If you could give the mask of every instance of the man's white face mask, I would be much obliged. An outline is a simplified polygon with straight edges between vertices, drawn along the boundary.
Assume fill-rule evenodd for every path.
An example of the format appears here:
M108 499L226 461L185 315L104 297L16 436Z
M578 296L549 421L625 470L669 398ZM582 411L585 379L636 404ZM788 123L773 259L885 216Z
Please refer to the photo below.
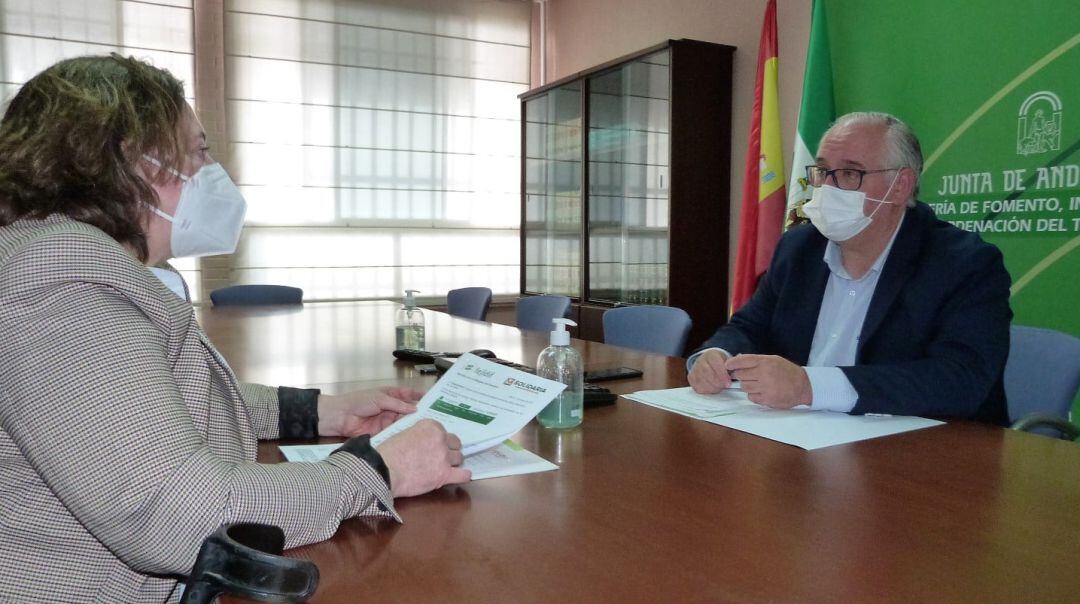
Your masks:
M870 225L875 214L884 204L893 204L898 203L880 199L868 198L864 192L857 190L845 190L826 184L815 188L812 199L802 206L802 210L816 228L827 238L836 242L846 241L857 235ZM878 204L869 217L865 215L863 210L866 199ZM896 172L884 197L888 197L900 172Z
M172 173L184 181L175 214L171 216L156 207L152 208L155 213L172 223L170 242L173 257L194 257L233 253L236 249L246 212L246 203L239 190L219 163L203 165L193 176L189 177L170 169ZM161 168L160 161L144 155L144 159Z

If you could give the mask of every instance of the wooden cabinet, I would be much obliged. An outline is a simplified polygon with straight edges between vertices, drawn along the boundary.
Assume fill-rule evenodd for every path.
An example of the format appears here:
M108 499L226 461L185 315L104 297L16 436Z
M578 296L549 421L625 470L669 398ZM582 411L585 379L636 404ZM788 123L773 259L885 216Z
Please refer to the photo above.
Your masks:
M521 294L562 294L575 299L574 315L579 321L578 337L602 341L600 318L604 310L622 304L661 304L684 308L695 322L688 345L695 348L727 318L731 84L733 47L690 40L672 40L522 94L522 157Z

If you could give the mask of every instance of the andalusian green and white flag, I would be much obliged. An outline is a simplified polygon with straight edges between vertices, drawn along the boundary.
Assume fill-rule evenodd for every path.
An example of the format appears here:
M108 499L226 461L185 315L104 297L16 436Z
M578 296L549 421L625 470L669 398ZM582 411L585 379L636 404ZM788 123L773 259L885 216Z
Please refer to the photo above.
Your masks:
M814 0L811 25L797 135L795 142L787 203L789 211L799 206L810 198L811 193L805 180L805 166L813 164L821 137L835 118L834 98L829 34L826 21L824 0Z

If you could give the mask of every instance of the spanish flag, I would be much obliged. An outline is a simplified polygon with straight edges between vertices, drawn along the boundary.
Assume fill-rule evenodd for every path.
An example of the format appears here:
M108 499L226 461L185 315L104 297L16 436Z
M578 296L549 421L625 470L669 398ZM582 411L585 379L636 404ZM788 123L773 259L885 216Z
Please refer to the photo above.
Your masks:
M784 222L786 199L784 182L786 173L783 164L777 88L778 49L775 0L768 0L759 47L751 127L749 132L731 313L741 307L754 293L759 278L768 268Z

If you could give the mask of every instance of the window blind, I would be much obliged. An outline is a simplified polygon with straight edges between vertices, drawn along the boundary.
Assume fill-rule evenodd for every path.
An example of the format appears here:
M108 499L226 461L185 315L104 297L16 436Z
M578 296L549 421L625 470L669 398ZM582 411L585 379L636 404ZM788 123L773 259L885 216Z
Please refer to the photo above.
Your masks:
M409 0L390 2L315 0L228 0L225 5L225 86L229 169L249 203L247 225L231 267L231 283L283 283L305 289L305 300L366 299L399 296L406 287L438 298L457 286L488 286L497 294L517 293L519 282L520 135L518 94L528 89L530 3L518 0Z

